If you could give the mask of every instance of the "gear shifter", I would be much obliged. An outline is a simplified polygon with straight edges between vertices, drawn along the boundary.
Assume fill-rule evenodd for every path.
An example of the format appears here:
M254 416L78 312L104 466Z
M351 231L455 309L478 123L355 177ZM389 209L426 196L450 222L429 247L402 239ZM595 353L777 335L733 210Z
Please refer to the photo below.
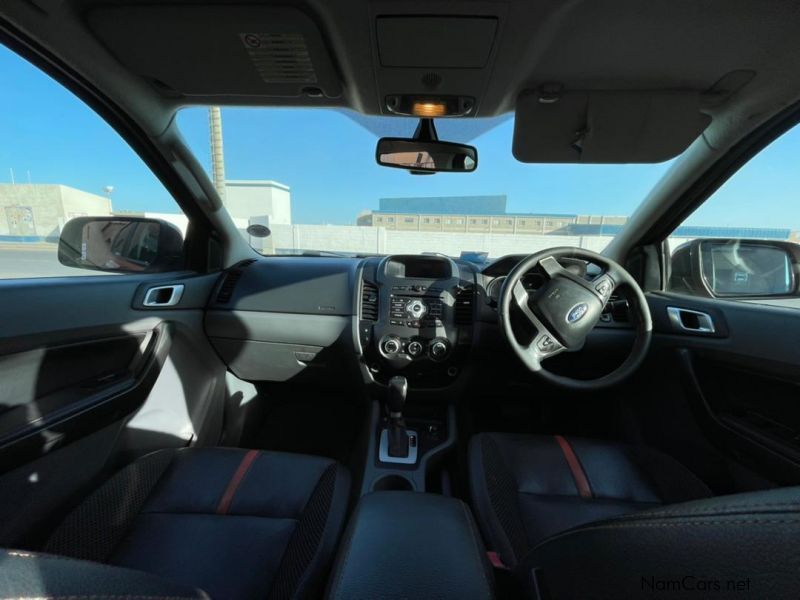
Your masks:
M389 418L388 423L388 454L392 457L404 458L409 456L409 439L402 412L406 399L408 388L408 383L406 378L402 376L395 376L388 381L388 392L386 406Z

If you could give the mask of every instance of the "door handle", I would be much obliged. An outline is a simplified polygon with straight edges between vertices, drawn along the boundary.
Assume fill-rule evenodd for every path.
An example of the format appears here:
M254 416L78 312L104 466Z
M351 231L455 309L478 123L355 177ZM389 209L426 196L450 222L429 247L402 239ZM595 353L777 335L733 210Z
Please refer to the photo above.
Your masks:
M152 287L147 290L144 297L143 305L147 307L168 307L177 305L183 295L185 284L174 284L170 285Z
M709 314L702 312L684 308L669 306L667 309L668 316L674 328L685 331L695 333L713 333L716 331L713 319Z

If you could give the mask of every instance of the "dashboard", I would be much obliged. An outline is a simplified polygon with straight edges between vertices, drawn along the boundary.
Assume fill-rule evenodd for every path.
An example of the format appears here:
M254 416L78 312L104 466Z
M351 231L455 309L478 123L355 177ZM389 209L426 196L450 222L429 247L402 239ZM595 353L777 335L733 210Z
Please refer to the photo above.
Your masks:
M454 384L476 354L477 341L483 331L482 345L500 343L496 306L505 277L524 255L509 255L484 266L436 254L357 257L273 256L243 261L223 273L207 305L204 325L212 345L231 371L242 380L271 382L313 380L350 373L367 383L385 384L393 375L406 375L411 386L418 389L440 389ZM615 298L597 326L626 326L626 305L618 308L619 298ZM523 278L523 285L533 293L544 283L543 276L533 271ZM592 275L585 262L563 265L581 276Z

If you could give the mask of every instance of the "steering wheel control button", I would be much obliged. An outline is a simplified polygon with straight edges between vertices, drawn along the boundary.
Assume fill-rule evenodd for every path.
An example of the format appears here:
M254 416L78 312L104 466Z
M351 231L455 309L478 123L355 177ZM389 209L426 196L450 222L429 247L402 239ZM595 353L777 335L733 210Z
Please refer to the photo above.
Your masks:
M434 360L440 360L444 359L447 355L449 351L449 345L447 341L443 339L435 339L431 344L429 349L430 355Z
M407 346L407 353L413 357L417 357L421 355L424 349L422 345L419 341L414 340L410 342Z
M603 278L595 285L595 289L597 293L604 297L610 295L612 288L612 284L609 278Z
M537 342L537 347L540 352L545 353L549 353L557 349L556 343L551 336L547 335L542 335Z

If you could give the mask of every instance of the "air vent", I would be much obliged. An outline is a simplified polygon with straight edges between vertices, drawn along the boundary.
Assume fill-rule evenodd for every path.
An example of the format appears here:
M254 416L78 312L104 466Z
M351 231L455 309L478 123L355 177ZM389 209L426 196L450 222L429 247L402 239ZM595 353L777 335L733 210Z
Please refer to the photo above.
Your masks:
M361 304L361 315L363 319L368 320L375 321L378 319L379 307L379 297L377 285L367 281L363 281L362 287Z
M458 290L455 295L455 306L454 311L456 324L463 325L469 325L473 323L473 310L474 286L467 286Z
M249 259L236 264L236 265L227 271L224 278L217 295L217 303L224 304L230 302L236 285L238 281L241 277L245 268L256 261L253 259Z

